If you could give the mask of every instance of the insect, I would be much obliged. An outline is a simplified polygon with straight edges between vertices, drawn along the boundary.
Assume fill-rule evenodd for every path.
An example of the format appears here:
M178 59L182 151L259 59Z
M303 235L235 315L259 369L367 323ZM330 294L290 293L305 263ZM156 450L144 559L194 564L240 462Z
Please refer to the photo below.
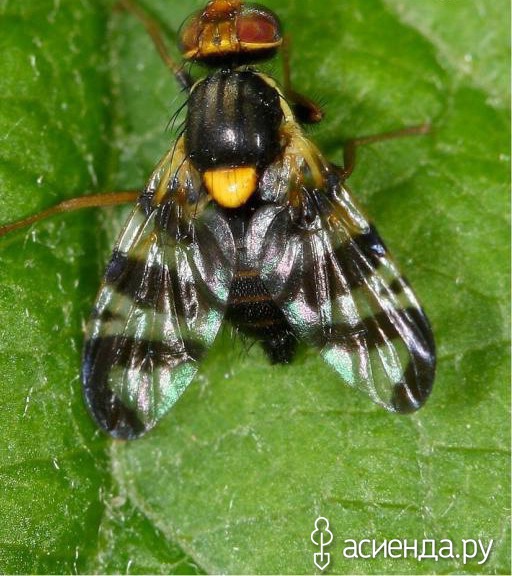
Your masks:
M435 347L430 325L408 283L402 278L377 232L357 208L344 182L353 168L348 162L343 169L327 161L302 130L301 123L320 120L321 113L313 103L254 68L254 63L271 57L284 45L278 17L268 9L236 0L213 0L189 19L181 30L181 49L184 61L205 64L210 71L197 82L165 54L158 31L130 0L123 1L146 25L162 56L188 93L186 122L179 137L151 174L115 246L86 329L82 377L86 405L99 426L116 438L135 439L154 427L176 402L192 380L224 321L232 323L241 332L259 340L271 363L291 362L299 341L318 349L323 359L344 382L367 393L374 402L393 412L410 413L421 407L431 392L435 370Z

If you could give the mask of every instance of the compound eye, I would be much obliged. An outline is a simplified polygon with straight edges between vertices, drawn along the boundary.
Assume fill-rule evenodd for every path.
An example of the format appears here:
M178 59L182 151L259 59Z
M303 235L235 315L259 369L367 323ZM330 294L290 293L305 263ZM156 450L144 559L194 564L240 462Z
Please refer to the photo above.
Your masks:
M236 20L237 32L237 37L240 43L249 47L252 45L262 48L266 46L270 48L274 47L280 44L282 40L280 25L276 16L271 12L263 8L257 7L244 6Z
M282 35L278 18L269 10L254 4L245 4L238 0L211 0L204 9L193 14L183 25L180 35L180 48L185 59L205 62L218 63L222 60L227 62L236 58L257 59L270 56L278 49L282 42Z

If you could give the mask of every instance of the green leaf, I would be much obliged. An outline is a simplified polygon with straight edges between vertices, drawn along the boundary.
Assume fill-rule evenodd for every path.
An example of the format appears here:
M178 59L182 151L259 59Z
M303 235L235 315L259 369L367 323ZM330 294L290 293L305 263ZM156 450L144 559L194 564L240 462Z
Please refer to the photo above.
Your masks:
M298 90L325 103L326 119L309 134L331 160L341 162L343 140L430 121L434 127L431 135L380 143L362 148L350 186L376 224L424 304L434 327L440 358L436 386L428 405L413 417L398 417L381 411L338 381L312 352L303 353L291 367L269 366L258 346L234 345L229 328L214 346L197 379L162 424L140 442L116 443L96 430L83 406L78 375L83 325L92 304L105 262L126 210L92 210L64 215L0 239L0 355L1 423L0 572L5 573L310 573L315 571L310 533L319 514L329 518L336 539L331 546L331 573L508 573L510 566L509 509L509 227L507 194L509 178L509 98L508 1L366 0L273 2L266 3L279 13L292 39L293 82ZM0 1L0 135L0 219L11 222L67 198L94 191L140 187L173 138L165 125L184 100L138 22L130 15L99 1ZM451 539L460 554L462 538L493 542L490 559L446 559L344 558L344 539L377 540ZM172 44L179 24L201 1L145 0L144 4L162 24ZM281 78L278 61L269 70Z

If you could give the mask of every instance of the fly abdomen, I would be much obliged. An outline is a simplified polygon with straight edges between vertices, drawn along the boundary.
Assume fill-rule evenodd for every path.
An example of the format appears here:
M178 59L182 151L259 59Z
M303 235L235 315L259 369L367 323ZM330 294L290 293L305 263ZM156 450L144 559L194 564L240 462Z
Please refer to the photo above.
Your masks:
M276 157L280 150L280 135L279 131L283 115L280 103L279 93L256 73L249 71L235 71L223 70L208 77L195 86L190 96L185 133L185 140L187 151L193 163L199 171L203 172L220 167L230 167L253 166L257 168L266 167Z
M291 361L294 355L296 347L296 339L282 311L275 305L257 272L250 270L240 270L235 273L229 294L226 318L244 333L260 341L263 348L272 363L287 363Z

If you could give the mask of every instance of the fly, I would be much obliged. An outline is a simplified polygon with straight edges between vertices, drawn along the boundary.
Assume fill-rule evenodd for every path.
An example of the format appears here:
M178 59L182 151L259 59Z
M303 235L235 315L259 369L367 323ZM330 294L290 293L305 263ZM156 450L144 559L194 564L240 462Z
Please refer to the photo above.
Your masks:
M279 18L269 9L236 0L213 0L187 20L181 31L180 46L184 61L205 64L210 73L196 81L167 55L158 27L130 0L121 2L145 24L163 59L188 94L186 124L174 144L154 170L139 197L113 251L86 330L82 375L85 403L99 426L116 438L135 439L151 429L170 410L193 379L224 321L260 342L271 363L291 363L299 342L314 347L343 382L366 393L373 401L392 412L411 413L423 405L432 390L435 368L435 347L430 325L412 290L395 265L377 231L357 207L344 183L352 171L355 148L358 144L426 131L425 126L351 142L346 148L344 168L329 162L303 132L302 123L321 121L321 111L312 101L292 91L286 75L284 88L253 66L284 48ZM121 203L131 198L132 194L91 196L68 201L33 218L0 229L0 234L58 212L85 206Z

